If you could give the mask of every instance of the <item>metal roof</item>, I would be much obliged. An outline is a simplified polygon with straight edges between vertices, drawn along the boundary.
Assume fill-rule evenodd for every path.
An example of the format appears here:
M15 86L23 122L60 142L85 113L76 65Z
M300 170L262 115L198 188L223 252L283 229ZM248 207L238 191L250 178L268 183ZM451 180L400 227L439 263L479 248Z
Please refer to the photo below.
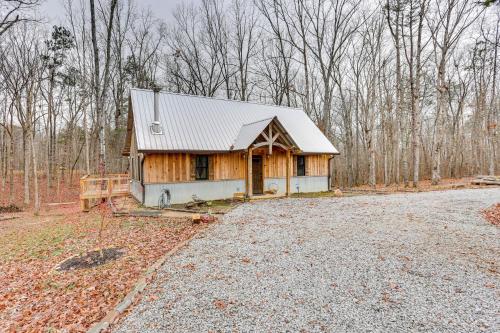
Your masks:
M338 152L307 115L300 109L223 99L164 92L159 92L159 120L163 130L163 135L154 134L149 130L154 118L154 95L153 90L131 89L130 96L138 151L230 151L232 145L237 143L241 136L242 143L246 132L255 132L252 123L260 125L276 117L303 153L317 153L338 154Z
M248 148L257 138L262 131L271 123L274 118L267 118L262 120L247 124L244 124L241 128L235 141L233 145L232 150L243 150Z

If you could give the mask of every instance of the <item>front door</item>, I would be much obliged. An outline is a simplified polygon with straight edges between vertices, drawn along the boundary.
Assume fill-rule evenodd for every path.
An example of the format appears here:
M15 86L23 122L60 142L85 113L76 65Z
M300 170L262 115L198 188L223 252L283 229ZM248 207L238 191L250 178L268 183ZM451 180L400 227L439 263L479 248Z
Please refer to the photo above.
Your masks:
M252 156L252 178L253 190L253 194L263 194L263 161L262 156Z

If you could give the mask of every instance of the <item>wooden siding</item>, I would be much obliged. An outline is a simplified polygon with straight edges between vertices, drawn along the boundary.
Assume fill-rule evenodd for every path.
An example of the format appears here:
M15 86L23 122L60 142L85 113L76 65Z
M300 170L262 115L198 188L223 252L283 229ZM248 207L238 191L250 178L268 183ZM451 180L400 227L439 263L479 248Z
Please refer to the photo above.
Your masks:
M329 155L306 155L306 176L328 176L328 161L330 157Z
M129 161L130 165L129 170L129 177L132 179L136 180L140 180L140 157L137 150L136 139L135 134L135 130L132 130L131 137L131 142L129 150Z
M144 163L144 178L145 183L170 183L194 181L194 173L192 168L193 154L178 153L164 154L156 153L146 155ZM220 154L210 154L210 180L218 180L245 179L246 171L246 160L242 153L220 153ZM255 150L254 155L263 155L264 167L264 178L286 178L286 153L283 151L273 150L273 155L265 155L265 149ZM329 155L306 155L306 176L328 176L328 161ZM294 157L294 163L291 163L292 175L296 175L296 160Z
M193 166L192 158L193 154L175 153L170 154L148 154L145 159L144 165L145 179L145 183L168 183L194 181L194 172L191 171ZM209 155L209 170L210 180L244 179L245 175L245 160L242 154L238 153L229 153L225 154L213 154Z

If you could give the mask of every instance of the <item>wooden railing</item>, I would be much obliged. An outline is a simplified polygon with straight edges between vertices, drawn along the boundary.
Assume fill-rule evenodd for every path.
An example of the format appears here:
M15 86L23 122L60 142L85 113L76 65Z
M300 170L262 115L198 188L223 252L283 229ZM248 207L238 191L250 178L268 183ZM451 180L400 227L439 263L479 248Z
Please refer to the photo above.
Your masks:
M91 175L86 175L80 179L80 199L82 210L87 212L90 208L90 200L115 197L128 195L130 191L130 185L129 176L126 174L109 174L104 177L100 177Z

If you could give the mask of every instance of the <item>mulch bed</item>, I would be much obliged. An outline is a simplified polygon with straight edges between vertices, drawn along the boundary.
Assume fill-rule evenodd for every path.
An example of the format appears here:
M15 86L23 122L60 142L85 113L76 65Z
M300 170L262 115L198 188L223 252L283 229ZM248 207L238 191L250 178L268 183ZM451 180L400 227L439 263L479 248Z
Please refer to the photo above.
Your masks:
M491 224L498 226L500 226L500 203L497 203L497 204L483 211L483 215L487 221L488 220Z
M13 204L5 206L0 206L0 214L5 213L13 213L22 212L22 209L19 207Z
M124 255L124 250L117 248L106 248L108 249L96 250L90 251L82 255L78 256L74 256L69 258L65 260L56 267L56 270L61 271L90 268L96 267L117 259Z

